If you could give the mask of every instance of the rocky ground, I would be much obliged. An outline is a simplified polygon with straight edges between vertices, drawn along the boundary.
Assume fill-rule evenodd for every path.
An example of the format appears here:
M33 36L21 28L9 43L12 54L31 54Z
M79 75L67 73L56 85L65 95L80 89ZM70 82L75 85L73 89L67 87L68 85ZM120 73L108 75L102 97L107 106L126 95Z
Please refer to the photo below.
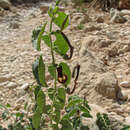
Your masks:
M75 93L83 97L85 96L89 103L92 108L92 115L95 117L96 112L107 112L112 122L114 130L120 130L123 124L130 125L130 11L124 10L120 12L113 10L107 13L99 10L97 11L92 9L86 10L79 9L79 7L73 8L71 4L63 9L70 15L70 26L64 31L69 38L72 44L75 48L74 53L74 57L69 62L71 68L78 63L81 65L81 70L77 88ZM19 111L23 111L23 109L25 102L30 102L29 94L26 90L26 88L31 87L35 82L32 74L32 70L31 66L38 53L32 48L31 37L32 30L37 26L49 19L46 12L47 6L40 6L44 3L38 5L33 4L26 6L11 6L11 9L6 11L1 9L0 16L0 75L0 104L6 105L8 102L11 106L11 112ZM50 63L51 57L50 53L47 46L43 45L42 54L43 54L43 58L47 64ZM49 75L47 75L47 79L49 84L51 84L51 79ZM4 123L0 116L0 124L4 124ZM57 57L57 61L61 61L61 57ZM91 126L91 128L96 130L98 128ZM93 122L94 122L94 118L93 120L88 120Z

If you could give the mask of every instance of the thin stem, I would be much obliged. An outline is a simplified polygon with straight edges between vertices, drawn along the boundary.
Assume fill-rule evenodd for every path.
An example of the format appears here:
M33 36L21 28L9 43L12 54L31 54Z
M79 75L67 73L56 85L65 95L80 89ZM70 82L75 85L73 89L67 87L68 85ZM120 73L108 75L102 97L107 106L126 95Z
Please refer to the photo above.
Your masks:
M50 24L49 35L51 46L51 53L52 59L52 63L55 67L55 61L53 49L53 44L51 36L52 30L53 17L52 16ZM56 80L57 80L56 76L57 78L56 73L56 68L55 71L55 76L54 74L55 82L54 80L55 93L53 99L53 105L55 101L56 89ZM53 114L49 115L51 116L51 125L53 124L52 121L52 116L51 115ZM53 112L53 106L52 104L51 109Z
M49 34L51 45L51 49L52 61L53 65L55 65L55 61L53 49L53 45L51 36L52 28L53 19L52 17L50 24Z
M51 51L52 59L52 63L55 67L55 61L53 49L53 45L51 36L52 28L53 19L52 17L50 24L49 34L51 45ZM56 69L55 71L55 79L54 83L55 89L56 91Z

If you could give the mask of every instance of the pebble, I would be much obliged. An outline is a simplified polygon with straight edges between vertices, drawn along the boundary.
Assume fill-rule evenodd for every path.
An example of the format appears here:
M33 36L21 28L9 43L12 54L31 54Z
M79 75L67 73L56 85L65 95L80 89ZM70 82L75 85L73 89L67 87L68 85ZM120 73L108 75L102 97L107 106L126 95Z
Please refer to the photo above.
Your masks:
M10 74L6 75L0 76L0 83L3 82L10 80L9 81L14 77Z
M13 82L9 82L9 85L8 83L6 87L8 88L12 88L12 89L17 87L17 84Z
M22 85L20 89L25 90L27 90L29 88L29 84L27 83L26 83Z
M124 81L119 84L121 87L128 88L129 87L130 89L130 82L126 81Z
M25 101L24 97L19 98L16 102L16 104L21 104L25 102Z
M130 125L130 116L125 118L125 122L129 125Z

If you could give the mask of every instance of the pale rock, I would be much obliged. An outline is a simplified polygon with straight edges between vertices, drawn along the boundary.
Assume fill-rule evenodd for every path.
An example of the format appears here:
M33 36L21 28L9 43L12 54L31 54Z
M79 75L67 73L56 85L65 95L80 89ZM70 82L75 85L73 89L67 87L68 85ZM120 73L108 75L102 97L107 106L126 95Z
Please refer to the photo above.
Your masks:
M116 75L114 73L106 72L108 73L101 74L97 80L96 84L95 82L96 90L97 92L102 95L108 98L112 99L116 99L117 97L117 95L120 90L119 86L118 85L118 81Z
M111 18L110 22L113 23L123 23L127 22L127 19L125 17L121 16L119 12L117 10L113 9L112 8L110 12Z
M124 81L119 84L121 87L127 88L130 87L130 82L126 81Z
M121 117L123 116L117 115L115 112L111 112L109 115L109 117L112 129L115 130L121 130L121 128L123 128L125 124L124 123L124 118Z
M17 84L14 82L9 82L6 87L12 89L13 89L17 87Z
M6 75L0 76L0 83L7 81L9 81L14 77L10 74Z
M128 93L127 92L122 90L123 91L119 91L117 95L118 99L125 101L128 99Z
M0 87L4 87L8 84L8 80L7 82L4 82L0 83Z
M4 8L5 9L10 9L11 4L9 0L0 0L0 7Z
M107 113L107 111L100 106L95 104L89 104L90 107L92 111L91 112L93 117L96 116L96 115L98 112L103 113Z
M26 98L24 97L19 98L16 102L16 104L23 104L24 103Z
M125 118L125 123L126 121L127 125L130 125L130 116Z
M82 117L81 121L84 126L88 126L90 130L99 130L98 126L96 125L96 121L92 118L86 118Z
M128 10L124 10L120 11L120 13L121 16L129 15L130 17L130 11Z
M25 91L29 88L29 84L27 83L26 83L22 85L20 89L25 90Z
M97 58L88 50L86 46L88 45L83 44L83 46L81 48L80 53L79 51L80 57L79 63L83 63L80 65L82 66L81 70L81 74L82 72L85 73L89 74L95 72L93 73L97 72L101 73L99 72L104 72L105 70L104 64ZM88 42L87 40L86 43Z

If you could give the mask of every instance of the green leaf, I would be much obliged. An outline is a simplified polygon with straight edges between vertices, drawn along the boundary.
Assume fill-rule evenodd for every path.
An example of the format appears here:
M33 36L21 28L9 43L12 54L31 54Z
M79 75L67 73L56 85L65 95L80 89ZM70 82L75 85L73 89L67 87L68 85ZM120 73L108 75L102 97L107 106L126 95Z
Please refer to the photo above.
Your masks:
M43 62L42 56L40 56L39 61L38 71L39 77L40 82L43 87L48 87L45 80L45 64Z
M127 126L121 129L122 130L130 130L130 126Z
M81 103L82 103L82 99L76 99L72 100L68 103L67 108L69 108Z
M70 96L68 100L68 102L72 101L73 100L79 99L83 101L81 102L84 102L84 100L78 96L76 95L72 96Z
M65 63L63 62L58 65L61 66L62 66L62 73L66 75L67 77L67 82L66 80L65 85L68 85L70 83L71 79L71 72L69 66Z
M90 106L88 105L88 101L86 100L84 100L84 106L89 110L91 110Z
M72 117L73 124L73 128L76 129L79 127L80 127L81 122L80 117L76 116L73 118Z
M42 27L38 27L38 28L33 30L32 35L32 39L33 47L39 51L42 50L40 48L41 38L45 30L46 24L48 23L45 23Z
M55 75L56 70L56 66L52 64L48 67L48 70L50 74L54 79L55 77L56 73Z
M69 117L71 117L75 115L75 113L76 115L78 110L79 112L79 108L77 107L73 108L69 113Z
M65 59L68 51L69 49L68 40L67 42L66 38L63 37L65 36L61 35L63 34L59 32L61 31L57 31L55 32L54 32L50 35L55 35L56 39L53 44L53 50ZM47 46L51 48L51 41L49 35L45 35L41 37L43 38L42 39Z
M36 101L37 99L37 97L39 90L40 92L41 86L36 86L34 91L35 99Z
M48 23L46 23L42 26L41 31L38 36L37 43L37 48L36 49L40 51L41 49L40 50L41 46L40 48L41 40L42 36L45 30L45 28L47 24Z
M58 11L55 15L53 22L61 29L63 30L64 29L67 27L68 27L69 23L69 19L66 14L64 12ZM65 24L64 22L65 20L66 21ZM64 24L64 27L63 26L63 22ZM67 21L66 18L66 16L67 17Z
M53 101L54 96L55 92L55 89L51 88L48 89L48 94L49 98Z
M83 112L81 116L89 118L92 118L91 114L89 112L85 112L84 114Z
M82 125L80 129L81 130L90 130L88 126L84 126Z
M102 113L101 115L101 113L97 113L96 117L97 115L97 118L96 123L100 130L101 128L101 130L104 129L111 130L111 127L109 118L107 114L106 113Z
M58 6L61 0L56 0L56 6Z
M34 114L32 118L32 122L33 126L36 130L38 130L40 126L41 116L39 109L37 109Z
M32 68L33 74L38 84L41 85L39 78L38 72L39 62L39 58L37 58L32 66Z
M41 89L38 93L36 102L39 109L39 111L42 115L43 111L44 113L46 109L45 110L46 105L45 107L46 103L46 97L42 90Z
M11 106L8 102L6 105L7 108L10 108Z
M58 110L62 110L64 107L65 103L63 102L61 102L63 101L56 98L56 101L55 99L53 106L54 104L54 107Z
M60 112L61 111L56 109L53 114L52 119L53 117L53 121L55 121L58 125L60 118L60 114L61 116Z
M55 35L56 39L54 42L55 51L56 49L61 55L65 55L69 49L69 48L68 44L66 40L60 32L61 31L57 31L52 33Z
M24 110L27 110L28 103L27 101L24 105Z
M53 130L59 130L59 128L57 124L52 124L52 126Z
M54 107L59 110L64 108L65 105L66 93L64 88L58 88L58 92L56 98L55 97Z
M32 31L32 44L35 49L37 49L37 42L38 36L41 31L41 27L38 27Z
M62 117L62 120L66 119L69 120L70 118L68 113L66 114Z
M65 89L63 88L58 88L58 99L59 99L63 102L65 103L66 95Z
M45 64L43 62L42 56L38 57L35 61L35 62L32 66L33 74L36 80L39 85L44 87L48 87L45 80Z
M51 109L51 105L46 105L45 108L45 113L48 114L49 114Z
M72 124L71 124L69 120L65 119L62 119L60 123L61 123L62 127L61 130L73 130Z
M87 109L83 106L79 105L79 107L82 112L89 113L88 109Z
M48 47L51 47L51 41L49 35L43 35L42 37L42 41L43 39L45 43Z
M52 6L49 7L48 14L51 18L58 12L59 8L57 5L53 8Z

